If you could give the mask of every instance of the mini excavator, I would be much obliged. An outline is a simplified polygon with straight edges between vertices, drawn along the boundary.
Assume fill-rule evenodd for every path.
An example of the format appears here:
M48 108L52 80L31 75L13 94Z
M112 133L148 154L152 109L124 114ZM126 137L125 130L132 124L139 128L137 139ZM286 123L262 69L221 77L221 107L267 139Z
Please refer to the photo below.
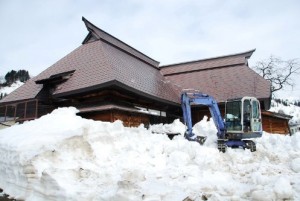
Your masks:
M230 99L225 102L225 119L224 121L221 115L220 110L216 101L214 98L206 94L200 93L191 93L183 92L181 96L181 104L183 112L183 116L184 122L187 127L185 134L185 138L190 141L195 141L202 145L205 141L206 137L202 136L198 136L193 133L192 126L192 119L191 106L198 105L207 106L209 109L212 118L217 129L217 135L218 139L217 144L219 151L225 153L228 146L229 147L235 148L240 147L246 149L250 149L251 153L252 152L256 151L256 144L248 138L257 138L262 136L262 130L261 115L260 104L258 100L254 97L246 97L235 99Z

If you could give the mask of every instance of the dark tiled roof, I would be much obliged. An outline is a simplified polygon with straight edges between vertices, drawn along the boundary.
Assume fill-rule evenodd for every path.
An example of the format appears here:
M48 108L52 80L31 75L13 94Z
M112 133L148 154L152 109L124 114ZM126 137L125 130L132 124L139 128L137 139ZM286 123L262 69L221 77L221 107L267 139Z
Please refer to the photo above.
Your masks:
M150 58L119 40L96 27L85 19L83 19L89 31L89 33L82 45L16 90L0 101L1 103L17 101L34 98L38 95L42 88L42 84L35 84L53 81L53 75L61 75L67 72L75 72L66 81L59 84L53 92L54 97L62 97L92 90L100 89L106 86L115 85L119 86L149 98L170 103L180 103L180 94L182 89L194 89L213 96L217 101L222 102L228 99L245 96L254 96L258 98L270 98L270 83L257 74L247 66L247 60L255 50L237 54L165 66L158 68L158 62Z
M90 37L94 37L93 41L94 40L98 40L100 39L106 41L111 44L130 54L155 67L158 67L159 63L159 62L151 58L137 50L120 40L102 30L94 25L83 17L82 19L84 22L89 32L89 34L83 42L83 44L87 42L88 42Z
M42 85L37 85L34 80L36 79L34 78L31 79L26 82L26 83L15 90L7 96L0 100L0 103L8 102L12 102L17 101L30 99L35 98L42 88Z
M166 101L172 103L179 103L179 98L169 83L167 83L164 77L161 73L158 68L154 67L141 59L119 48L114 45L102 40L99 40L87 43L82 45L28 82L8 96L1 100L1 102L7 102L35 98L42 88L42 84L36 84L35 81L48 80L51 76L71 71L75 73L66 81L58 85L52 94L57 97L61 97L86 91L98 89L107 85L111 85L117 83L129 90L136 92L153 99L157 99L161 101Z
M211 95L219 102L224 102L228 99L246 96L254 96L260 99L269 99L270 95L270 83L247 66L247 60L253 51L249 51L249 52L226 56L210 59L165 66L161 68L161 71L171 83L175 83L182 89L196 90Z
M174 64L162 66L160 67L161 71L164 75L168 75L187 72L193 71L202 70L210 68L216 68L228 66L240 65L242 64L247 65L247 60L252 54L255 50L251 50L246 52L236 54L217 57L199 60L193 61Z
M170 84L166 83L165 79L158 69L153 68L146 63L118 49L111 45L101 41L97 41L95 42L89 43L82 46L64 59L64 64L67 60L67 65L66 65L59 62L53 66L60 66L52 69L61 69L65 66L73 66L76 70L73 75L68 81L61 84L54 93L54 95L61 96L66 94L75 93L80 90L85 89L89 87L95 89L105 83L112 81L116 81L133 89L149 95L158 98L174 102L178 102L178 98L172 89ZM49 74L55 73L53 71Z

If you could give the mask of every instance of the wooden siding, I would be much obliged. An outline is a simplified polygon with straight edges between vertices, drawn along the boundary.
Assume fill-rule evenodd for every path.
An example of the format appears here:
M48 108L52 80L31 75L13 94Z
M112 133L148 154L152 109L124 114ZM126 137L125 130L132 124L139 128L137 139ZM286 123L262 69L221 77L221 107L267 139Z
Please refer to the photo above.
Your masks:
M149 118L149 116L145 114L136 113L117 110L107 110L109 111L104 111L88 113L81 114L79 115L85 118L101 121L113 122L117 120L121 120L122 121L124 126L129 127L137 127L142 124L143 124L146 126L148 126L150 121Z
M5 122L9 120L13 120L18 122L22 122L35 119L40 117L53 111L54 107L50 105L45 104L41 101L36 100L38 99L34 99L32 100L31 100L20 102L0 106L0 122Z
M286 135L290 133L289 130L288 120L286 119L282 119L270 116L264 115L263 114L262 120L263 130L269 133L273 133Z

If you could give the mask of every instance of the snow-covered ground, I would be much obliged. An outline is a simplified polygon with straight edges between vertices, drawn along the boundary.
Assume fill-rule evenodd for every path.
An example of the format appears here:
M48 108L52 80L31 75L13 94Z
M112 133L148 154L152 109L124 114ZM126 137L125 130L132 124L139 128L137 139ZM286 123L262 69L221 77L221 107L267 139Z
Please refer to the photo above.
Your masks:
M203 147L196 143L185 140L182 135L176 136L171 142L166 135L152 134L152 131L177 131L182 133L185 129L183 124L178 121L166 126L160 125L153 126L148 130L142 127L136 128L125 128L119 120L113 123L102 122L84 119L76 115L77 110L73 108L61 108L39 119L5 129L0 131L0 187L8 194L17 198L30 201L45 200L150 200L181 201L188 197L193 200L300 200L300 133L290 136L264 134L262 138L256 139L257 145L257 152L239 149L228 149L226 153L219 152L215 144L216 134L214 124L206 119L195 125L195 131L199 134L209 136Z

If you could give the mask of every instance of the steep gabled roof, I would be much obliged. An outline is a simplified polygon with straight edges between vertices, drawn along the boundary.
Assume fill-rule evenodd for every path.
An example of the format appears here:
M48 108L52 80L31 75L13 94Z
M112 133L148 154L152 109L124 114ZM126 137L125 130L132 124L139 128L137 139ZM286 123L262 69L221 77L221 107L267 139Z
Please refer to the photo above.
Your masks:
M219 102L224 102L228 99L246 96L254 96L260 99L270 99L270 83L248 67L247 59L251 56L254 50L246 52L224 56L194 61L175 64L160 67L163 74L171 83L175 83L182 89L196 90L211 95Z
M121 50L125 51L130 54L153 66L157 68L159 64L159 62L158 62L132 47L120 40L111 35L97 27L83 17L81 18L84 22L89 33L85 39L84 38L83 44L84 44L98 40L102 40L107 42L117 47Z
M174 91L172 87L165 79L157 67L153 66L158 64L146 56L117 39L93 27L93 29L88 27L90 33L95 32L99 35L104 33L99 39L83 43L82 45L48 68L37 76L27 82L21 87L0 101L1 102L10 102L35 98L39 93L45 83L51 83L59 78L67 72L72 72L72 76L57 85L53 92L53 97L63 97L93 90L97 90L108 86L115 85L155 100L171 103L179 103L179 96ZM84 20L86 25L93 26L88 21Z

